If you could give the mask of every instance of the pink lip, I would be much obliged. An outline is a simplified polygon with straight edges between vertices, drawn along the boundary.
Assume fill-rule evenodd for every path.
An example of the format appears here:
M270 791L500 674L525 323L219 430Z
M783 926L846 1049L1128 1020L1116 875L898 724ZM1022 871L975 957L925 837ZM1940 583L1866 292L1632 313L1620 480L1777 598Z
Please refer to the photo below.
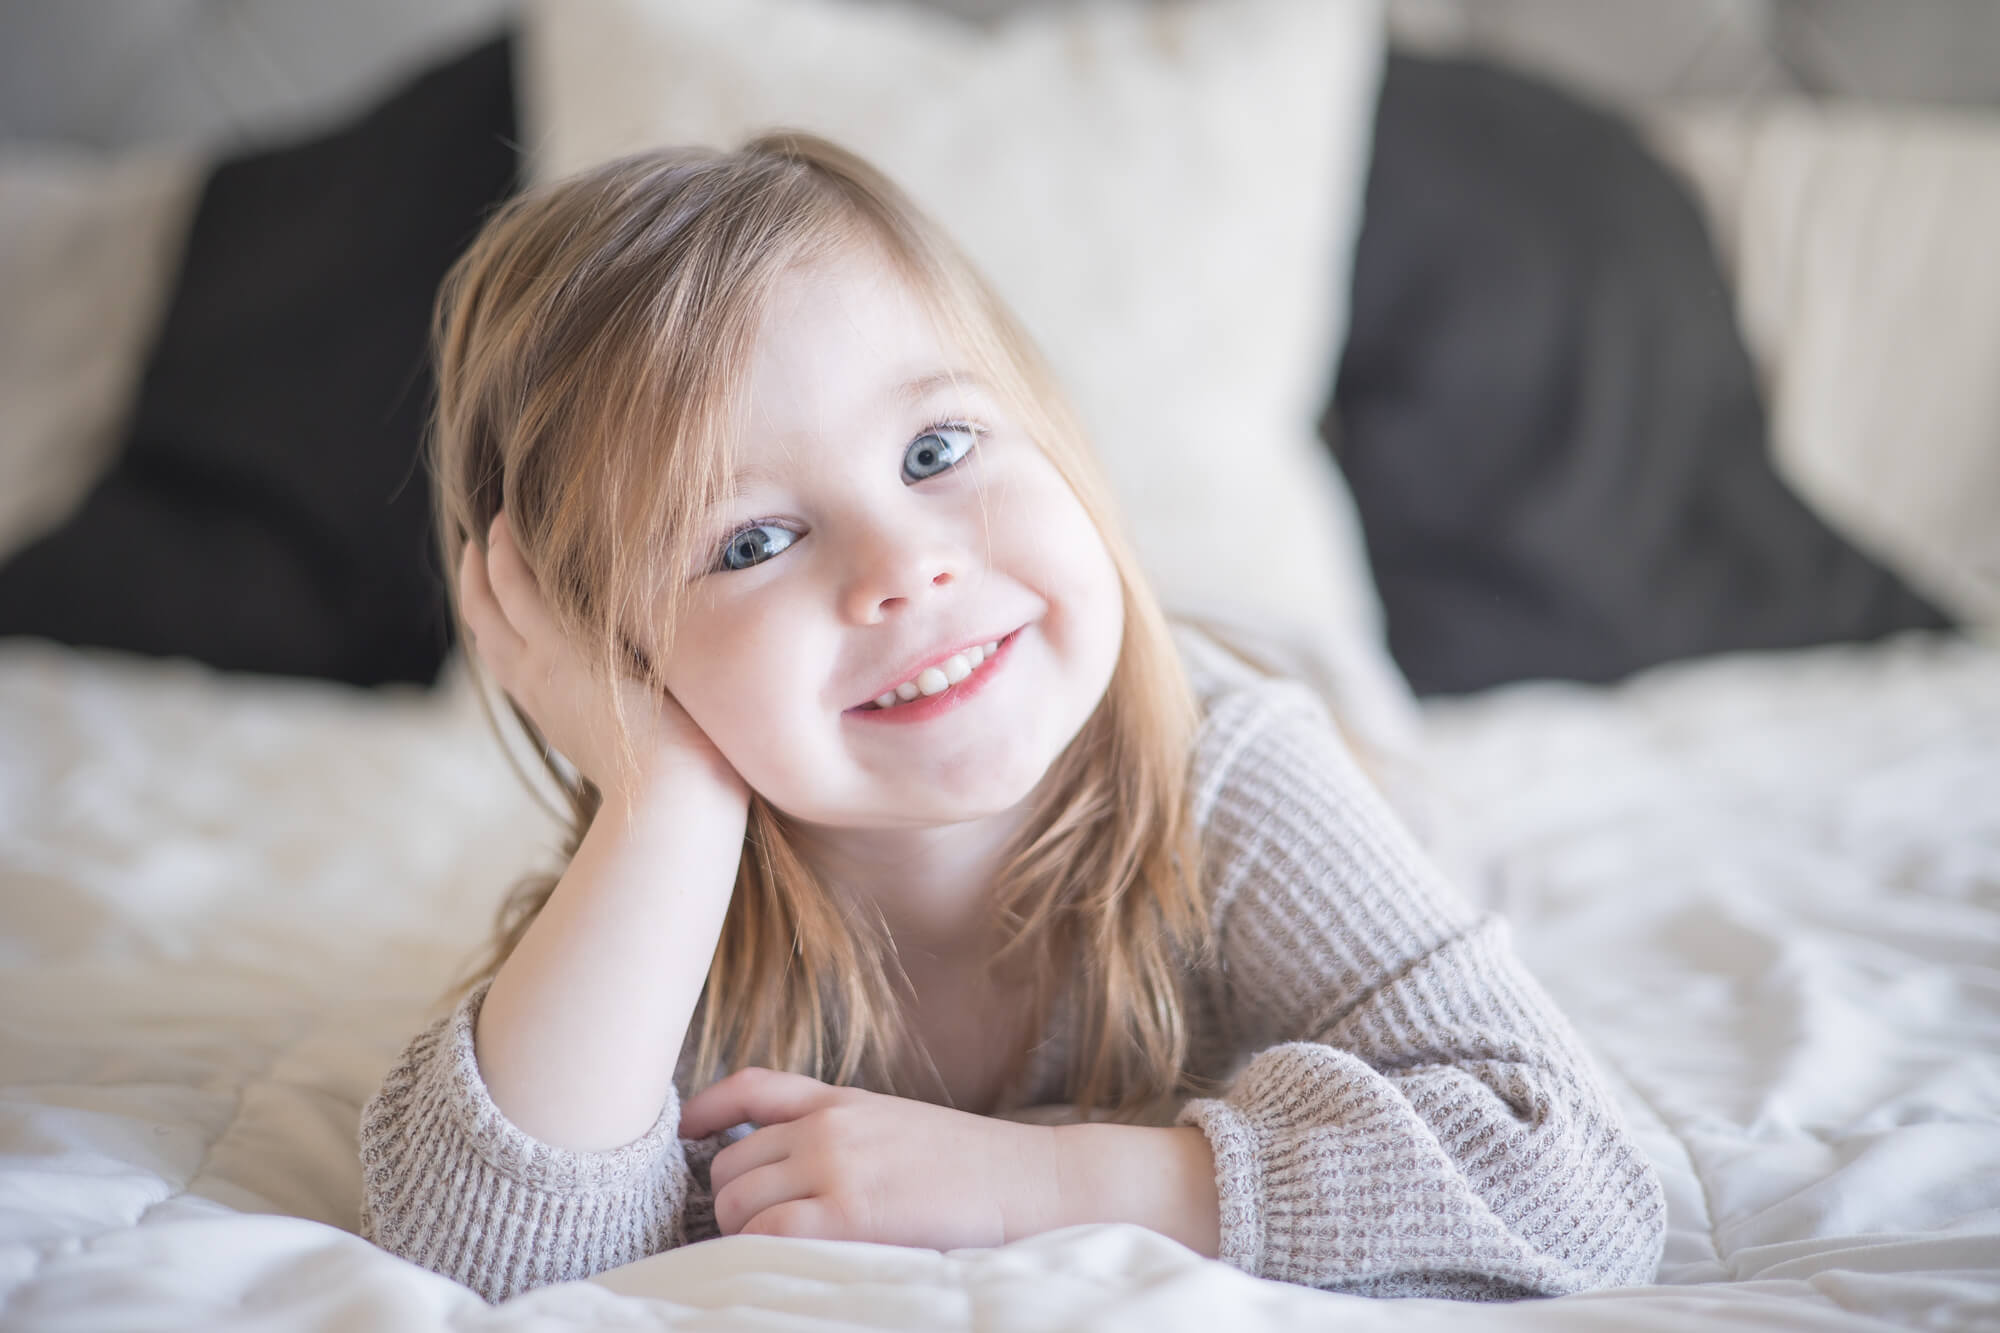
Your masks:
M880 687L856 708L864 707L882 695L894 691L899 684L913 680L924 671L932 667L938 667L955 655L964 652L973 647L1004 639L1015 630L1002 633L993 633L932 654L928 657L908 666L885 685Z
M991 679L1011 658L1011 650L1019 630L1000 636L999 646L995 653L985 659L969 678L936 695L922 696L887 709L877 709L864 705L848 709L845 715L859 721L887 723L911 723L929 720L964 705L982 693ZM946 653L929 664L933 665L949 658L952 654ZM910 679L907 675L898 680Z

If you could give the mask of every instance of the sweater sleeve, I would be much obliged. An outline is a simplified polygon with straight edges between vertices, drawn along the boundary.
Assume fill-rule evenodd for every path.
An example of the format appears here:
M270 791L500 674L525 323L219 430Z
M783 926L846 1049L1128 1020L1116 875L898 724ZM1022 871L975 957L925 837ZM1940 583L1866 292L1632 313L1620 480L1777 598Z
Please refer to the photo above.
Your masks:
M1444 882L1359 771L1316 702L1301 690L1270 684L1226 695L1212 707L1197 764L1196 817L1202 824L1221 953L1217 998L1234 1051L1254 1053L1221 1096L1186 1102L1176 1122L1201 1128L1215 1153L1222 1260L1254 1275L1361 1294L1486 1299L1558 1294L1652 1280L1664 1244L1665 1204L1656 1171L1635 1144L1574 1031L1512 952L1504 920L1472 911Z
M470 992L452 1012L416 1036L361 1113L360 1150L364 1180L360 1234L387 1250L456 1280L495 1302L535 1287L584 1278L660 1251L718 1235L706 1173L714 1154L749 1128L742 1125L701 1140L679 1139L680 1093L672 1084L654 1126L640 1139L607 1151L570 1151L536 1140L506 1118L492 1099L476 1063L473 1028L490 981Z

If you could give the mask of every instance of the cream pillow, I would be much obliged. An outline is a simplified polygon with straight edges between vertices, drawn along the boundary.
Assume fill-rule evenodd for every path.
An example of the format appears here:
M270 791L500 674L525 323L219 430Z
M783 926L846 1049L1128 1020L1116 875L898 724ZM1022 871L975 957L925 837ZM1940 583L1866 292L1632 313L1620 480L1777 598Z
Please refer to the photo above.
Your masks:
M110 465L139 386L149 345L168 301L203 177L200 160L192 154L153 150L105 156L57 145L15 144L0 152L0 318L0 561L62 524Z
M1825 520L1963 623L2000 634L2000 114L1780 101L1751 110L1683 108L1661 113L1651 126L1653 141L1693 182L1735 283L1740 320L1770 403L1775 464Z
M1287 644L1357 738L1389 751L1409 744L1416 720L1408 691L1388 654L1353 505L1314 426L1329 396L1346 322L1346 294L1384 50L1379 0L1252 0L1174 5L1124 3L1030 8L985 25L914 7L821 0L530 0L525 8L520 100L532 175L542 181L661 142L733 146L766 127L805 127L852 148L889 173L965 247L1041 344L1093 433L1141 554L1169 610L1203 614Z

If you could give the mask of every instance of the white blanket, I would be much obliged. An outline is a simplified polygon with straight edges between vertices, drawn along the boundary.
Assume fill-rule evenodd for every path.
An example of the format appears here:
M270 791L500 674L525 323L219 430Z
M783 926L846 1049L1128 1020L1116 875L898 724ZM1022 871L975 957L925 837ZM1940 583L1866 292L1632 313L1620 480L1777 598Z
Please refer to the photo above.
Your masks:
M262 680L29 642L0 642L0 1327L29 1329L508 1329L587 1321L609 1327L735 1329L1498 1329L2000 1327L2000 650L1919 634L1881 645L1678 664L1611 691L1534 684L1427 709L1432 762L1451 818L1447 859L1515 920L1520 949L1602 1056L1668 1185L1673 1227L1658 1286L1511 1306L1370 1302L1246 1277L1135 1226L1077 1227L995 1250L949 1253L736 1236L496 1306L357 1239L357 1112L450 973L487 931L496 894L555 834L502 762L462 682L434 696Z

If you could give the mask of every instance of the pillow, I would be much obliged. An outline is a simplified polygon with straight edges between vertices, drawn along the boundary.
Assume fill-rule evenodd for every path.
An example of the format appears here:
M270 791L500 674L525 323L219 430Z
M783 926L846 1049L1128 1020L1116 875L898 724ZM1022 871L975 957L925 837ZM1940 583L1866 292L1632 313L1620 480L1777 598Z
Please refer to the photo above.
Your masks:
M170 151L105 156L50 144L0 148L0 309L10 313L0 324L0 558L58 526L88 492L118 448L150 345L173 283L203 171L197 157Z
M449 644L442 585L430 547L430 499L417 448L430 403L426 338L434 289L491 204L512 189L516 165L509 45L494 40L420 78L351 124L310 142L253 152L218 165L203 185L177 279L116 464L64 525L0 566L0 631L150 654L189 656L221 668L327 677L360 685L433 679Z
M1382 49L1380 0L1293 0L1027 8L982 24L922 9L818 0L533 0L524 8L522 117L532 174L542 181L661 142L732 147L762 128L804 127L846 145L889 173L963 245L1038 340L1092 432L1139 552L1170 612L1199 613L1299 645L1300 661L1362 740L1393 747L1413 735L1415 710L1381 643L1380 615L1349 501L1314 434L1344 327L1344 295Z
M1732 650L1776 649L1945 624L1943 615L1829 529L1773 471L1757 379L1737 329L1729 290L1690 195L1623 123L1531 78L1471 62L1393 56L1385 75L1355 274L1352 327L1328 424L1361 517L1395 658L1419 693L1463 692L1533 676L1604 682L1665 660Z
M1694 106L1662 112L1653 127L1657 142L1692 180L1733 266L1739 314L1770 394L1777 468L1829 523L1967 624L2000 631L2000 246L2000 114L1784 101L1746 111Z

